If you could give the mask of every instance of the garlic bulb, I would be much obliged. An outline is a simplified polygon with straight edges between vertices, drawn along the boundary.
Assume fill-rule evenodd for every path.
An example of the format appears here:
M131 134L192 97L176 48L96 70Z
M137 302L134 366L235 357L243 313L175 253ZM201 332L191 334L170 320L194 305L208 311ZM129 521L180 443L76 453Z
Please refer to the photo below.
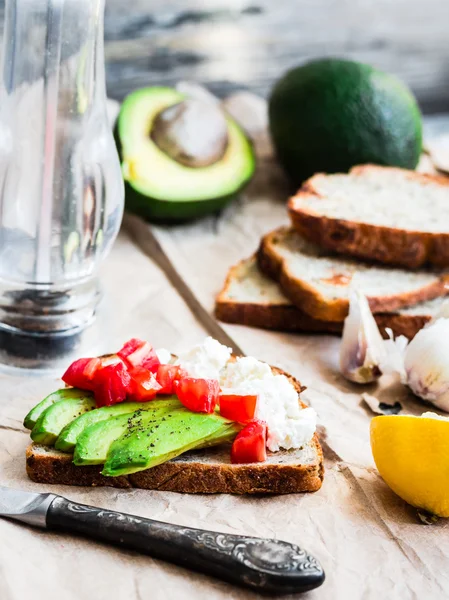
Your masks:
M382 374L379 366L385 359L386 351L384 343L365 296L359 290L351 293L349 314L344 323L342 342L340 348L340 371L348 380L358 383L369 383L374 381Z
M440 318L419 331L406 348L404 362L406 383L416 395L433 403L436 407L449 412L449 319Z
M445 299L440 307L437 314L432 321L432 322L437 320L440 318L444 318L449 319L449 299Z

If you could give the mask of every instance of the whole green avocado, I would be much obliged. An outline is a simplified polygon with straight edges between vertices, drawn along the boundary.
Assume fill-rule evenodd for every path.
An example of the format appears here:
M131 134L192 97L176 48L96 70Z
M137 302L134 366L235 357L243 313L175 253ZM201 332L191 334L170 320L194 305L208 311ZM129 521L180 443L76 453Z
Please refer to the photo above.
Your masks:
M367 65L352 61L333 58L328 58L310 62L287 72L274 87L269 102L269 118L271 134L278 158L294 185L298 185L317 172L345 172L355 165L369 163L413 169L418 163L422 148L422 123L420 110L414 97L407 87L395 77Z

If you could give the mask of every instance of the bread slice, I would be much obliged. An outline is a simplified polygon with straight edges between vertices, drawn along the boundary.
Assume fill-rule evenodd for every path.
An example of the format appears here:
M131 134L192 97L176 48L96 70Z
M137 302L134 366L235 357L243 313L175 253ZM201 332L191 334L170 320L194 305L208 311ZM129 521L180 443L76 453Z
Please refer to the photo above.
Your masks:
M441 267L449 267L449 178L440 176L424 174L402 169L366 165L353 168L349 174L317 174L307 181L289 202L289 210L293 225L302 235L326 249L360 258L398 265L413 269L428 263Z
M71 455L59 452L55 449L31 443L26 452L27 473L32 480L40 483L85 486L110 486L124 488L132 487L145 489L189 493L225 493L244 494L267 493L280 494L317 491L321 486L323 477L322 452L316 434L312 441L302 449L269 453L267 462L242 465L234 465L230 463L230 447L225 446L189 452L175 459L147 470L130 475L110 478L101 475L101 467L93 466L78 467L73 464Z
M294 305L283 293L277 283L262 273L258 267L256 257L253 256L240 262L229 270L223 289L216 298L215 314L218 319L225 322L272 330L289 332L326 333L341 334L343 327L343 322L316 320ZM390 328L396 336L403 335L409 339L413 338L422 327L438 314L447 298L441 297L404 308L394 313L378 313L374 316L383 335L387 337L386 328Z
M72 461L72 455L60 452L51 447L33 443L26 449L26 465L27 473L31 480L39 483L81 486L109 486L123 488L137 488L187 493L282 494L317 491L321 486L324 473L322 450L316 433L310 443L300 449L272 453L268 452L267 460L263 463L239 464L230 464L230 446L226 445L188 452L170 461L146 470L125 476L109 477L101 475L102 466L75 466ZM298 401L303 407L307 406L299 399L302 386L296 379L279 369L272 367L275 372L287 376L298 392Z
M313 243L308 241L294 229L283 227L263 236L258 252L258 264L262 271L277 282L287 297L300 309L316 319L324 321L343 321L349 311L349 297L351 289L356 288L366 295L373 313L390 312L447 294L449 281L449 274L424 270L413 272L360 262L331 255Z
M262 273L258 267L256 257L254 256L249 259L243 260L229 270L223 289L216 298L215 317L221 321L272 330L296 332L337 333L342 332L342 323L326 321L315 319L297 307L285 296L276 282Z

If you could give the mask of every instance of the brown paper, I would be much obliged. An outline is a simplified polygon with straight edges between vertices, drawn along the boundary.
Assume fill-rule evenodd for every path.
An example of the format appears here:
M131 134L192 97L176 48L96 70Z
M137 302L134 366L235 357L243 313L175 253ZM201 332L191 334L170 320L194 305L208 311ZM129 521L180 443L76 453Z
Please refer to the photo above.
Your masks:
M393 378L362 388L345 381L337 372L338 338L327 336L293 335L262 331L239 326L221 325L226 332L244 352L280 366L296 375L308 388L304 396L318 412L327 468L322 489L314 494L254 498L225 495L197 496L139 490L94 489L33 484L26 476L24 454L30 436L22 425L23 416L35 403L57 386L57 379L0 375L0 484L27 490L56 492L77 501L175 523L235 533L280 538L302 545L322 561L327 580L321 589L301 597L333 600L449 598L449 538L445 519L430 527L419 523L413 510L388 489L375 470L369 444L369 425L372 414L360 397L364 391L386 402L400 401L405 410L418 414L427 409ZM0 600L98 600L183 599L192 600L251 599L256 595L160 561L79 538L37 530L0 519ZM190 225L152 228L164 251L205 311L212 312L214 295L219 291L229 266L255 251L260 235L288 220L285 210L286 187L278 171L264 167L245 195L217 217L211 217ZM175 352L207 336L203 316L191 309L145 252L152 246L136 246L135 227L145 230L148 226L129 218L102 272L107 296L107 327L104 334L112 351L134 334Z

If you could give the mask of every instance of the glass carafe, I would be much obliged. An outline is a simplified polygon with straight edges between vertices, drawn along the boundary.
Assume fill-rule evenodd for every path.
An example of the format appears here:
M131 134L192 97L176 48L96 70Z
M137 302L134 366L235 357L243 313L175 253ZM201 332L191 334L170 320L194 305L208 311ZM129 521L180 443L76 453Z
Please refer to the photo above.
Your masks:
M103 22L104 0L6 0L5 21L0 86L0 332L48 336L80 330L92 320L99 297L96 275L99 265L108 252L117 234L122 217L124 193L119 161L111 129L107 119L103 43Z

